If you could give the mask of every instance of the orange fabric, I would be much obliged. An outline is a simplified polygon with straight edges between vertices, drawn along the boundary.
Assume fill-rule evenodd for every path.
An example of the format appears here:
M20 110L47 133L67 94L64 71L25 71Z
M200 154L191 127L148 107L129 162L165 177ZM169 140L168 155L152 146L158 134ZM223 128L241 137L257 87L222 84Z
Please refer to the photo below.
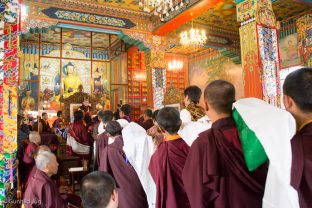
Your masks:
M174 135L170 135L165 138L165 141L169 141L176 140L181 138L180 135L176 134Z

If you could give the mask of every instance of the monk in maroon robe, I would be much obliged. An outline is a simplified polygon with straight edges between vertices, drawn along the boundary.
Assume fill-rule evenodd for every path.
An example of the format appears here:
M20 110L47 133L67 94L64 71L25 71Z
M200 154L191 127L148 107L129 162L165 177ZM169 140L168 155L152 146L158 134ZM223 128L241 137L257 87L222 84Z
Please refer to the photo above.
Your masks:
M45 113L42 113L42 119L40 119L41 128L40 129L40 133L51 133L52 131L52 130L48 122L48 117L47 113L43 112Z
M233 207L242 208L261 208L267 171L266 164L252 172L248 171L244 158L238 132L231 116L232 104L235 99L235 88L231 83L221 80L215 80L206 87L205 94L205 101L206 113L213 123L211 129L201 133L191 146L183 172L183 183L192 207L197 208L229 208Z
M91 146L91 135L88 131L88 130L83 121L83 112L81 111L76 111L74 114L74 121L70 126L68 130L68 134L72 136L77 142L84 145ZM88 154L77 154L72 152L72 154L79 156L82 159L90 160L90 153Z
M58 164L55 155L50 152L46 151L36 156L36 168L33 172L31 178L30 178L24 195L23 202L26 208L38 207L53 208L63 208L67 207L67 203L65 201L61 196L57 187L50 177L54 174L56 174L58 170Z
M119 208L147 208L148 206L147 197L141 183L135 170L129 162L123 150L123 139L121 135L121 131L122 129L119 123L115 121L109 121L106 126L106 130L109 135L105 140L105 146L104 150L100 152L100 161L99 170L102 171L107 172L112 175L116 182L119 198Z
M299 203L301 208L308 208L312 207L312 162L312 91L312 68L304 68L293 72L286 77L283 87L284 95L284 105L287 111L289 111L294 117L297 123L298 131L291 141L292 151L291 185L297 190L299 198Z
M24 192L24 187L26 186L28 179L30 173L32 169L35 165L35 162L34 157L37 151L38 145L40 144L41 140L40 135L37 133L39 132L31 131L29 135L29 142L26 147L23 155L23 159L20 165L21 165L21 178L23 186L22 192L23 190Z
M179 113L175 108L166 107L159 111L157 118L157 122L163 132L165 137L165 141L160 144L150 160L149 170L154 181L156 185L156 208L189 208L190 206L184 187L182 180L182 173L189 150L189 147L186 143L177 133L180 127L182 122L181 122Z
M62 111L58 111L57 113L57 117L59 117L53 122L52 127L55 128L61 128L61 124L63 123L62 115Z
M144 112L143 118L143 122L142 120L139 124L140 125L146 130L147 130L154 126L154 124L152 118L153 113L151 109L146 109Z
M105 131L97 135L96 146L96 158L98 166L100 165L100 156L101 152L103 152L105 147L106 147L108 136L106 131ZM103 125L104 129L106 126L107 122L112 121L114 116L112 111L108 110L104 110L100 115L100 121L101 121L99 125Z

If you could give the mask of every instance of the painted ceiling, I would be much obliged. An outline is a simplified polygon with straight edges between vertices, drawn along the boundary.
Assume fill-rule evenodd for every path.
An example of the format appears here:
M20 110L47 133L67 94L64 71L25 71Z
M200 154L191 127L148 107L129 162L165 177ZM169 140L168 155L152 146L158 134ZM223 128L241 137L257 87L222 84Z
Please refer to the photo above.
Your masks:
M139 6L139 0L70 0L70 2L83 3L91 5L101 5L106 6L113 7L121 9L121 8L124 9L136 11L143 11L143 8Z
M223 0L225 1L219 3L214 7L205 12L201 15L198 17L194 19L194 23L202 24L204 25L217 27L217 28L229 30L234 31L238 30L239 26L239 23L237 23L236 18L236 5L234 0Z
M208 36L217 37L227 40L228 42L221 40L217 40L217 42L222 42L224 47L231 50L235 49L236 51L240 49L239 36L239 29L240 25L237 21L236 14L236 5L235 0L224 0L217 4L212 8L203 13L198 17L193 20L194 27L201 29L205 29ZM275 0L273 4L273 9L278 21L283 20L299 15L312 9L312 4L306 4L298 1L292 0ZM171 32L171 35L176 36L182 31L191 28L192 23L190 22ZM188 52L184 52L182 47L177 44L174 49L170 49L171 52L175 52L180 54L191 53L190 49ZM219 44L212 44L216 41L211 41L206 44L206 47L215 47Z
M67 29L63 29L62 32L62 42L63 44L68 43L79 46L90 47L91 45L91 32L78 30ZM109 46L109 34L101 33L94 33L93 31L92 36L92 46L95 47L99 47L108 48ZM60 35L60 28L54 28L47 33L43 33L41 36L41 41L43 42L54 43L59 43L61 38ZM33 42L38 41L38 33L37 35L33 35L29 38L23 41L28 41ZM117 41L119 40L118 36L116 35L111 35L111 43L113 44Z
M308 4L291 0L277 0L277 1L273 3L273 9L274 13L279 21L296 16L301 13L308 11L312 9L312 4Z

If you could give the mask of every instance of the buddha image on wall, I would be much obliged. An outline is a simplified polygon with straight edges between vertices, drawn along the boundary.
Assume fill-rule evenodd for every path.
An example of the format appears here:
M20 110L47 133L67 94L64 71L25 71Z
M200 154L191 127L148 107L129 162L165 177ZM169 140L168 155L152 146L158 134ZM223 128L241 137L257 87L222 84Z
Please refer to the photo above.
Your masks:
M64 79L63 78L64 88L64 92L63 94L65 98L75 93L76 92L78 92L78 89L79 85L82 85L82 82L80 78L77 74L76 68L72 62L68 62L67 64L63 66L62 70L65 75L66 75Z

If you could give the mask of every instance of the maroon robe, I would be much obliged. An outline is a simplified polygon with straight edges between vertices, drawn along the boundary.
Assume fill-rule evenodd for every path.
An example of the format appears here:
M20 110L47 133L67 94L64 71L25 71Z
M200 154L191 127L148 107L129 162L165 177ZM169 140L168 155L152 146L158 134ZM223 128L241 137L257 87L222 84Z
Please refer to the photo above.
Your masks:
M180 137L180 139L169 141L165 141L160 144L154 154L152 155L149 167L149 170L154 181L156 185L156 208L189 208L190 206L183 184L182 179L182 173L189 150L189 146Z
M77 121L70 125L70 127L68 130L68 134L70 134L78 143L86 145L91 146L91 136L88 132L88 130L86 126L84 124L82 120L81 121ZM78 154L72 153L78 156L82 159L90 159L90 154Z
M53 123L52 127L55 128L61 128L61 123L64 121L60 118L57 118Z
M36 168L31 175L27 186L23 200L23 202L25 206L25 208L40 207L49 208L63 208L67 207L65 200L62 198L60 194L56 185L48 175L42 171Z
M48 121L46 121L42 119L40 120L42 127L42 133L51 133L52 131L51 127L49 125Z
M23 161L21 165L22 165L23 174L22 181L24 185L26 185L31 171L32 169L35 165L34 154L35 156L38 146L39 145L35 145L37 144L30 142L26 147L23 157Z
M239 134L237 130L233 119L231 117L221 119L213 123L211 129L201 133L192 145L183 171L183 178L184 186L190 201L191 207L198 208L261 208L267 171L267 165L264 165L252 172L248 171L242 152L240 143Z
M112 175L116 182L119 197L119 208L148 208L147 196L142 186L137 174L135 170L130 163L129 163L123 150L123 138L120 136L115 138L115 141L111 144L108 145L108 138L104 139L105 143L105 147L103 151L100 152L100 158L99 170L102 171L107 172Z
M291 184L298 192L300 208L311 208L312 206L312 150L312 123L308 123L310 124L305 125L302 129L298 131L291 141L292 151L292 158L291 179Z
M98 167L100 166L101 154L104 150L107 145L107 142L108 136L106 132L101 133L103 134L98 135L96 142L96 156Z

